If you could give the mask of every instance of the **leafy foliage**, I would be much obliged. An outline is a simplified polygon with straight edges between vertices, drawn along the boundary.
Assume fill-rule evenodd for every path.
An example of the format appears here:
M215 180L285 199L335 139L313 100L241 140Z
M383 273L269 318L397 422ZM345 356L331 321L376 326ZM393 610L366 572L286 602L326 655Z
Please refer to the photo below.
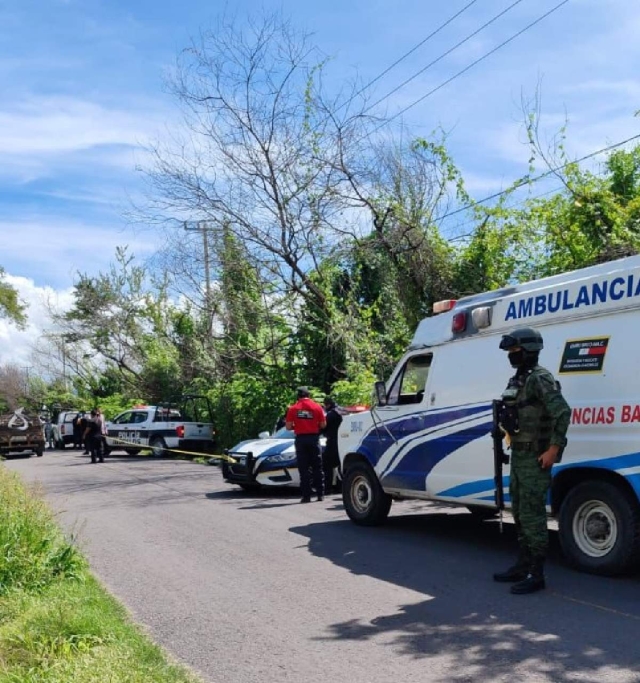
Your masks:
M17 325L19 328L23 328L26 324L27 319L24 305L20 302L18 294L15 288L5 281L5 270L0 266L0 319L5 318Z

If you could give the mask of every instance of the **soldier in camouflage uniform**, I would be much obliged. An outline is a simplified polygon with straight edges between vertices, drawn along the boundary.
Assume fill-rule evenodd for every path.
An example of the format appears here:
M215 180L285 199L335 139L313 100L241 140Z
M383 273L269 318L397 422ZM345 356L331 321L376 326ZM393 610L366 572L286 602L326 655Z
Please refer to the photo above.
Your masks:
M517 594L531 593L545 588L544 567L548 544L548 535L546 505L553 463L559 462L566 440L566 434L570 420L571 409L561 393L560 386L549 371L538 365L539 352L543 347L543 337L533 328L520 328L502 338L500 349L508 351L510 364L517 369L502 397L501 426L510 435L511 449L510 493L519 546L519 555L515 565L504 572L494 574L494 580L501 582L514 582L510 592Z

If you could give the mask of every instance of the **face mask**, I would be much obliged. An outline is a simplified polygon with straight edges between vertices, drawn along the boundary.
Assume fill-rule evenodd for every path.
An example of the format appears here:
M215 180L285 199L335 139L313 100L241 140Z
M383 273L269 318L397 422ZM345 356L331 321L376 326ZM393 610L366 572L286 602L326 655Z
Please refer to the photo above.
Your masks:
M517 368L523 365L525 361L525 354L524 349L520 349L520 350L512 352L508 354L509 361L512 367Z

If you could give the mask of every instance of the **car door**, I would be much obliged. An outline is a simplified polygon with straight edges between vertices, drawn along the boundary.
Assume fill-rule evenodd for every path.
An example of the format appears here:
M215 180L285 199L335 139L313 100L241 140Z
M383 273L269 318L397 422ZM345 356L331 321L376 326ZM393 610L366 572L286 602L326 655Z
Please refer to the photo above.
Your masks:
M129 441L133 411L125 411L114 418L107 428L107 444L113 448L121 448L125 447L125 442Z
M130 443L140 446L145 446L149 445L151 421L152 420L151 411L147 410L134 410L131 415L128 427L129 431L129 439Z
M377 431L381 438L386 442L387 448L376 469L385 488L408 491L425 491L425 472L429 466L428 450L423 444L426 433L438 422L438 418L429 412L429 378L434 359L433 352L421 351L409 357L397 374L387 394L387 405L375 408L376 417L383 420Z

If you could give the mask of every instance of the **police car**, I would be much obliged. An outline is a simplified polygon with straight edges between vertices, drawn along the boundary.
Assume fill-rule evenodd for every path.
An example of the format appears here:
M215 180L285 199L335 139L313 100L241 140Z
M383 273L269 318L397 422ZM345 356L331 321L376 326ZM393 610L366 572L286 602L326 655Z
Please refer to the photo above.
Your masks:
M299 487L300 483L295 450L295 436L293 432L283 427L271 435L267 432L261 433L257 439L243 441L224 453L231 459L223 461L222 468L223 477L228 483L235 484L246 490L254 490L264 487ZM324 447L325 439L321 437L321 448Z
M214 430L210 405L207 398L202 396L186 396L180 404L138 405L129 410L122 412L106 425L107 431L106 443L108 451L123 450L131 455L136 455L144 448L150 448L154 456L161 456L166 452L175 449L188 452L209 453L213 452L214 442Z
M254 490L264 487L299 487L300 483L295 450L295 434L283 427L271 435L267 432L263 432L255 439L241 442L232 449L224 452L231 459L223 461L222 468L223 477L228 483L235 484L246 490ZM342 415L360 413L368 409L362 404L337 408ZM334 476L334 485L340 485L342 481L337 467ZM320 436L321 452L326 445L326 437Z
M548 512L558 517L559 539L566 557L574 566L593 573L614 574L630 571L640 561L640 357L637 348L640 331L640 255L435 305L434 316L421 321L412 342L388 380L376 384L377 405L370 411L343 418L338 441L344 480L343 495L346 512L353 521L364 526L383 523L394 500L409 499L437 500L460 504L480 512L496 511L496 482L509 487L509 468L494 464L492 449L492 400L499 396L513 372L499 346L501 337L519 327L534 327L545 339L539 362L555 375L572 410L567 446L561 463L554 465Z

